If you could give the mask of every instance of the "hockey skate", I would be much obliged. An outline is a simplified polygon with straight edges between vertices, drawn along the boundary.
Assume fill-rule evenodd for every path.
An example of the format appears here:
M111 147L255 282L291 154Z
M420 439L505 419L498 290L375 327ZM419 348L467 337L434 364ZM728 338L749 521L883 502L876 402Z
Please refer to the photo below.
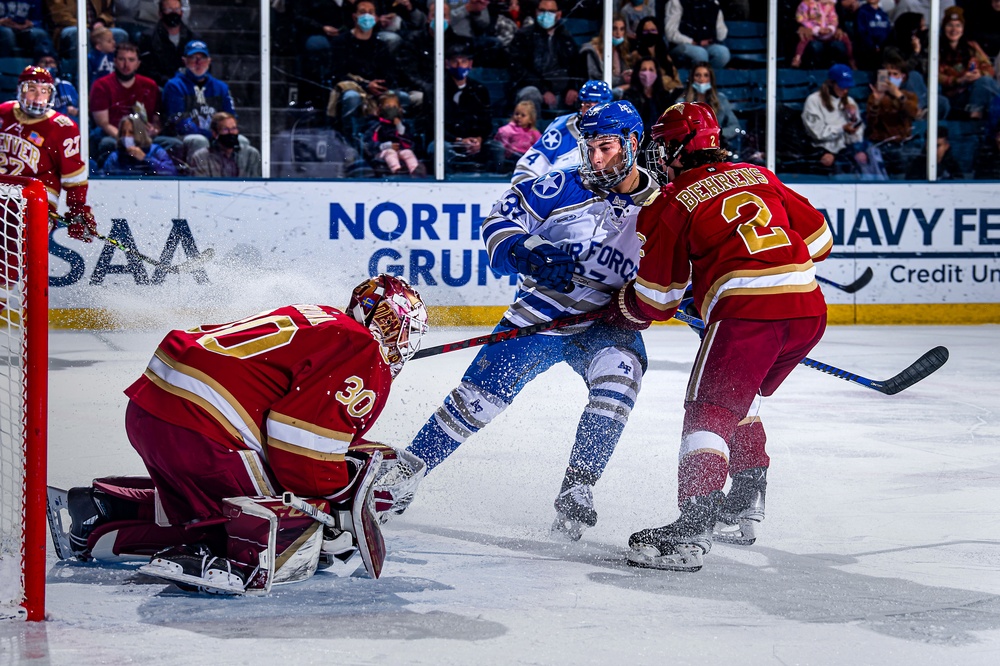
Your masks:
M85 562L93 559L88 544L88 538L95 528L109 520L108 515L109 508L92 487L77 487L67 491L49 486L47 490L47 515L50 531L57 555L61 560L74 559Z
M725 497L722 491L713 491L709 496L691 498L683 508L680 518L675 522L660 528L645 529L631 535L629 545L632 550L627 556L629 564L640 567L676 571L695 572L701 569L704 555L711 550L713 528Z
M597 521L597 514L593 506L592 486L583 483L567 487L564 481L564 488L554 503L557 512L557 516L551 528L551 532L554 536L558 536L574 541L580 540L583 532L587 527L593 527Z
M150 562L140 567L139 571L144 574L172 582L184 591L229 595L241 595L245 593L248 576L244 568L227 559L214 556L205 545L199 545L174 547L162 551L153 556Z
M756 526L763 520L765 512L766 477L767 467L757 467L744 470L733 477L732 485L721 510L719 520L714 527L713 538L716 542L745 546L753 545L756 538Z
M47 504L46 509L49 528L56 554L60 560L66 560L74 557L70 537L70 530L71 520L68 505L68 492L48 485L47 490Z

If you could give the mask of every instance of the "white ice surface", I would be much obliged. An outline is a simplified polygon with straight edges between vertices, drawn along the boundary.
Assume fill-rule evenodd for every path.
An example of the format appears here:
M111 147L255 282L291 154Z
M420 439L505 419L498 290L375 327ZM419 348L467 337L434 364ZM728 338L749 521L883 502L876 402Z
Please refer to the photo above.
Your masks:
M586 394L582 381L563 364L529 385L510 409L426 478L410 511L384 527L390 554L380 581L366 578L357 559L303 583L279 587L267 598L196 597L136 573L134 566L83 565L50 558L46 623L0 622L0 666L8 664L432 664L929 664L1000 665L1000 327L833 327L810 356L872 378L886 379L939 343L951 348L951 360L939 373L892 398L800 366L762 410L772 458L766 519L756 546L746 549L716 544L699 574L637 570L622 562L629 533L675 518L676 467L684 387L698 339L683 327L655 327L645 335L651 363L631 420L594 497L601 521L576 544L557 543L547 536L556 495ZM126 386L142 371L163 330L142 333L54 332L51 336L50 484L65 487L87 484L95 476L144 472L122 428ZM400 376L373 436L386 442L407 443L460 377L474 349L412 362ZM427 345L479 335L482 329L435 330Z

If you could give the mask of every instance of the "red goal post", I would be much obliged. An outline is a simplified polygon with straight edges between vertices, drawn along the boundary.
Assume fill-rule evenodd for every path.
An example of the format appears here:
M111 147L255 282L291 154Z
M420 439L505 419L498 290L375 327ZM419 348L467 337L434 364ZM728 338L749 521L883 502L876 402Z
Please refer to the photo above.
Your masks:
M0 176L0 228L3 234L0 249L0 618L20 618L36 621L43 620L46 564L46 452L48 347L48 195L41 181L13 176Z

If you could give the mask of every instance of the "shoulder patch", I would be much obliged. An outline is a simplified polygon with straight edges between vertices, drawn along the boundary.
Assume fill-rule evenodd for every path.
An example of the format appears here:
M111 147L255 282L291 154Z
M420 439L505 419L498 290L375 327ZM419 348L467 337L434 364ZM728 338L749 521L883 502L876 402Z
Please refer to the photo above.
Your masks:
M542 177L536 179L532 186L532 193L540 198L547 199L557 196L562 190L566 181L566 176L565 172L559 171L553 171Z
M67 127L75 126L75 122L66 116L61 114L56 114L52 119L56 124Z
M562 142L562 136L560 131L556 128L549 128L541 138L541 142L544 147L549 150L554 150L558 148Z

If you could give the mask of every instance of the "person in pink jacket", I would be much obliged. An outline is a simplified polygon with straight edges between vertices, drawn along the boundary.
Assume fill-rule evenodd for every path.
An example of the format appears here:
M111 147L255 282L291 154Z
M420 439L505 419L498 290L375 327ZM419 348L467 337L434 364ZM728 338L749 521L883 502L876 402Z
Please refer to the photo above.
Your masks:
M851 41L845 32L839 28L839 23L834 0L803 0L799 5L796 12L796 19L800 26L798 31L800 39L791 66L796 68L801 67L804 59L811 68L824 68L836 63L845 63L855 68Z
M513 112L510 122L499 128L496 134L496 140L504 147L506 159L517 159L533 146L541 135L536 126L536 111L533 103L525 101L517 104Z

